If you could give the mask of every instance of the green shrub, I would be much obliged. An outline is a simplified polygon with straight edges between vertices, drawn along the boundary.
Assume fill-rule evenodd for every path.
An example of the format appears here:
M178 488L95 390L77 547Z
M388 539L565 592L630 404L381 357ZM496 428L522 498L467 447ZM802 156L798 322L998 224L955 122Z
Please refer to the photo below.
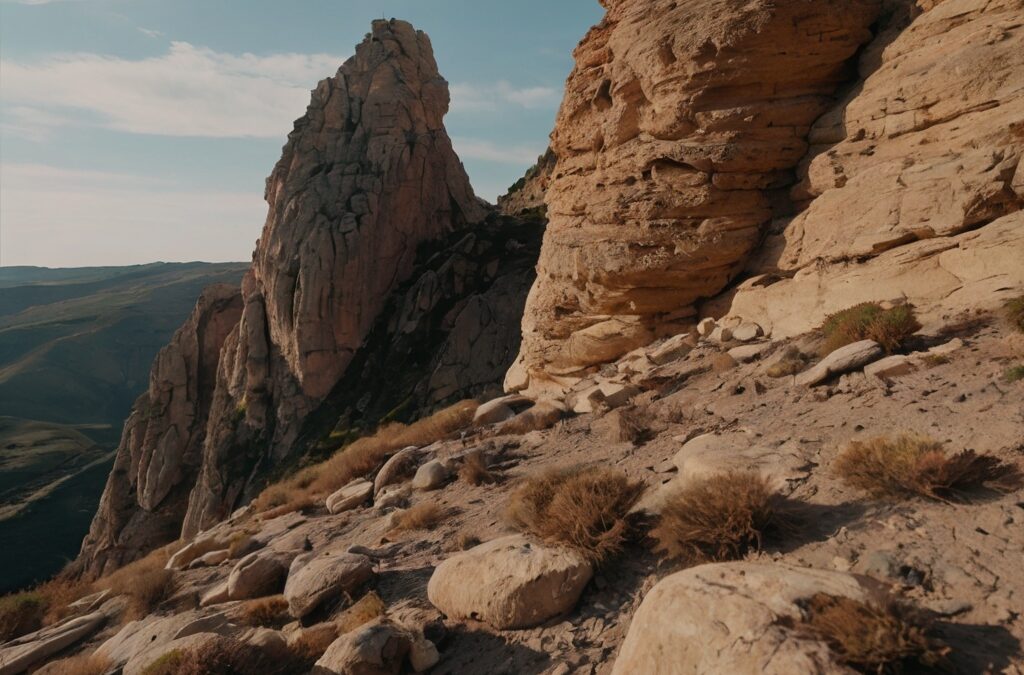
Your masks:
M1007 369L1005 376L1006 380L1012 383L1024 379L1024 365L1019 365Z
M1005 306L1006 317L1017 330L1024 332L1024 294L1008 301Z
M867 339L875 340L888 352L892 353L899 349L904 341L921 327L914 314L912 307L905 305L884 309L877 303L868 302L859 304L829 316L822 326L825 341L821 351L823 356L843 346Z

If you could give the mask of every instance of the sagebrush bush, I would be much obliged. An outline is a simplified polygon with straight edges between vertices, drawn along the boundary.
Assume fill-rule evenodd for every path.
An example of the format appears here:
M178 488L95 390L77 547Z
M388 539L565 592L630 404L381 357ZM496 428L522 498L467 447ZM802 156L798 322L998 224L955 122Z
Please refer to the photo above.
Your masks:
M1008 301L1003 308L1007 319L1013 327L1024 333L1024 294Z
M408 446L421 447L442 439L470 425L475 411L479 404L475 401L464 400L408 425L393 423L382 426L372 435L361 438L344 447L324 462L302 469L292 476L267 487L254 501L254 509L267 519L322 504L324 498L352 481L377 469L395 451Z
M852 441L837 459L834 466L836 474L846 482L875 496L897 497L918 496L942 501L959 500L982 487L1004 492L1014 489L1021 484L1021 473L1018 467L992 456L966 450L948 456L940 442L913 434L902 434L894 438L880 437L865 441Z
M644 489L643 483L632 480L619 471L597 467L552 470L528 477L511 493L505 516L512 525L521 531L549 543L574 548L594 563L600 563L620 551L629 532L628 513L638 500Z
M244 602L238 610L240 622L247 626L272 627L279 627L291 621L288 609L288 603L283 595L275 595Z
M877 303L868 302L859 304L831 315L827 317L821 329L824 336L824 342L820 354L824 356L843 346L867 339L873 340L881 345L885 351L891 353L897 351L908 337L921 328L911 306L905 305L884 309Z
M104 655L96 653L93 654L81 654L49 663L46 670L47 675L102 675L113 670L111 660Z
M784 622L795 631L798 636L824 642L839 662L860 672L883 675L910 672L929 672L948 671L950 665L948 659L951 649L935 636L932 624L921 613L891 601L881 604L869 604L849 598L818 593L802 603L803 619L798 622Z
M655 550L664 558L689 564L740 559L750 551L760 550L766 537L782 537L798 529L799 518L796 506L771 488L765 478L758 473L732 471L691 481L667 499L651 534L656 543Z

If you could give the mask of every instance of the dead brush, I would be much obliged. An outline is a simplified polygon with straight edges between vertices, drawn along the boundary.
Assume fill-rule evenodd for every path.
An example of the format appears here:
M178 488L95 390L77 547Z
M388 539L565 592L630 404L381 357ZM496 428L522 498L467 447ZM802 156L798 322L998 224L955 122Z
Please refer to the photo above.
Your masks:
M869 302L859 304L831 315L827 317L821 329L824 336L824 342L820 354L824 356L841 347L858 341L870 339L880 344L885 351L891 353L897 351L906 339L922 327L916 318L912 307L904 304L884 310L878 303Z
M188 650L172 650L143 670L143 675L250 675L257 673L264 675L282 675L292 671L289 665L272 658L263 650L236 639L222 636L212 636L196 647Z
M81 654L50 663L45 670L48 675L102 675L113 670L111 660L104 655L99 653L92 654Z
M593 562L599 564L620 551L629 533L628 513L638 500L644 489L643 483L631 480L619 471L597 467L551 470L528 477L511 493L506 511L506 519L517 529L551 544L567 546L576 550Z
M334 622L326 622L302 630L298 637L289 642L288 648L290 657L297 669L293 672L302 673L308 672L326 651L329 646L339 637L340 633Z
M414 505L407 509L397 513L392 528L392 532L398 532L418 530L432 530L447 517L447 510L433 502L425 501Z
M778 378L797 374L803 371L807 365L808 359L796 346L789 346L781 356L766 369L766 373L769 377Z
M848 484L877 497L899 497L918 496L945 502L962 501L970 495L984 489L1006 492L1016 489L1022 482L1021 470L1015 464L1004 462L996 457L965 450L950 456L945 452L941 443L922 436L903 434L894 438L880 437L871 440L851 442L835 461L834 472Z
M1024 332L1024 294L1007 301L1004 306L1004 313L1006 318L1013 327L1020 332Z
M472 400L464 400L408 425L393 423L382 426L372 435L361 438L342 448L325 461L302 469L291 476L268 487L254 500L254 508L265 520L298 510L308 509L320 505L325 497L352 481L373 471L397 450L409 446L424 446L444 438L470 425L478 403Z
M124 621L139 620L151 613L153 609L169 596L172 586L172 572L164 567L172 554L181 544L175 543L153 551L143 558L128 564L106 577L102 578L95 583L97 590L109 590L126 595L128 600L128 606L122 617Z
M490 471L486 458L483 452L479 450L473 450L465 455L461 466L458 473L460 479L470 485L477 486L485 484L493 484L497 482L497 476Z
M883 675L896 675L906 672L952 672L948 656L952 650L934 635L933 625L919 612L890 600L882 604L868 604L850 598L819 593L802 603L803 619L799 621L789 619L779 622L791 629L798 637L824 642L839 662L859 672Z
M282 594L248 601L242 604L239 610L239 619L242 624L255 627L277 627L282 626L292 620L288 611L288 602Z
M351 632L385 614L386 604L380 596L374 591L369 591L361 598L343 611L334 622L339 634Z
M651 533L656 543L655 550L665 559L692 564L740 559L750 551L760 550L766 538L786 536L799 530L801 520L798 506L773 490L761 474L741 471L732 471L691 481L667 500Z

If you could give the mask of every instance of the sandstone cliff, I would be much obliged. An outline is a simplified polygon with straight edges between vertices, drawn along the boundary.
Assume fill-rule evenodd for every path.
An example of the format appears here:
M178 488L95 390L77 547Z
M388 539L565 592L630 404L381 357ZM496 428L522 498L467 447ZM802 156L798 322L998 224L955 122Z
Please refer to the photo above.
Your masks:
M847 66L860 45L868 40L881 3L875 0L827 3L720 0L635 2L606 1L607 15L581 42L552 137L552 149L559 159L547 194L549 225L523 324L524 342L521 356L506 382L511 390L527 387L530 369L562 376L613 359L694 315L694 302L717 293L738 273L774 215L789 208L784 189L793 182L792 170L807 152L810 126L829 106L836 88L854 74Z
M557 158L550 147L538 159L537 163L528 169L524 176L511 186L506 194L498 197L497 204L502 213L509 215L520 215L528 213L540 213L546 210L545 199L557 161Z
M83 542L81 560L90 574L98 574L112 570L157 546L177 538L191 488L199 472L207 422L215 384L214 378L225 338L237 324L242 310L241 296L237 288L223 284L209 287L202 294L191 316L159 354L152 368L148 391L137 400L126 424L115 462L89 533Z

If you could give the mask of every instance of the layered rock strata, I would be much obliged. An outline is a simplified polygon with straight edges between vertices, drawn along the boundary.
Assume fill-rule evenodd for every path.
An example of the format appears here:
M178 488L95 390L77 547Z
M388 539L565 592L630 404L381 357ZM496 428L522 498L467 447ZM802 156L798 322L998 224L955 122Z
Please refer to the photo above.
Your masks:
M852 75L846 65L867 39L881 4L875 0L842 2L703 0L688 2L606 0L607 16L581 42L552 137L552 149L558 160L546 195L550 222L523 323L524 342L520 358L505 384L513 390L527 387L531 370L560 376L616 357L651 339L655 332L693 316L695 301L719 293L742 268L773 216L788 208L784 189L793 183L792 171L807 151L809 128L831 103L834 90Z

